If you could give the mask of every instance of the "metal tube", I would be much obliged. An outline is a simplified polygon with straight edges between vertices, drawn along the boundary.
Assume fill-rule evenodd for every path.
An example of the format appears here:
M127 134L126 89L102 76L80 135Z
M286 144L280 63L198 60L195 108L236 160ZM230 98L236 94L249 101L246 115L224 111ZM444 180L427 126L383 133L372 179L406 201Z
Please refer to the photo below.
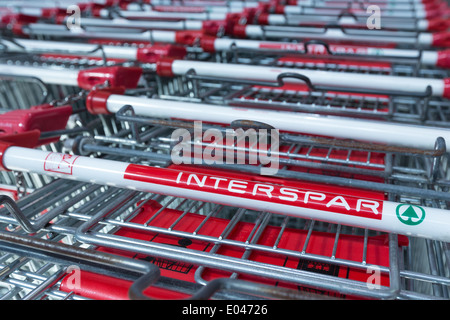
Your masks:
M73 156L18 147L8 147L3 156L3 164L8 170L25 171L122 188L169 195L274 213L314 219L358 227L397 233L445 241L450 241L450 216L447 210L416 206L377 199L372 196L352 193L340 194L324 190L305 187L294 182L286 183L283 187L267 183L237 179L227 176L220 176L138 165L115 161L78 156Z

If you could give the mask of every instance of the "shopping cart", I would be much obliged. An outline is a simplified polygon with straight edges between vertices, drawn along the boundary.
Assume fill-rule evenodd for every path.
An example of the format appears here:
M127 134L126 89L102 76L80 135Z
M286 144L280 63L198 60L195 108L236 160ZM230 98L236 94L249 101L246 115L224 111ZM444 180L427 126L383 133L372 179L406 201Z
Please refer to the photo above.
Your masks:
M238 48L238 41L213 52L203 50L199 42L189 44L186 50L189 60L183 60L184 54L167 60L168 50L151 61L139 61L133 46L115 45L127 52L126 59L116 60L114 46L86 47L72 55L53 49L28 52L26 41L6 39L1 43L9 50L9 65L27 66L27 74L8 74L4 85L15 86L14 102L8 109L20 109L49 102L55 110L69 104L77 117L63 130L45 132L47 137L60 137L56 143L33 149L2 144L4 167L46 180L15 201L2 196L0 244L2 271L0 276L3 299L187 299L448 299L450 249L445 236L445 214L448 209L448 158L445 135L448 117L448 97L436 94L436 89L448 76L447 70L408 63L367 62L350 54L337 57L347 62L338 66L308 61L289 50L278 52ZM275 176L261 176L262 163L210 164L173 164L177 141L172 134L178 129L195 135L195 120L204 119L201 136L208 130L223 133L228 129L280 129L277 155L280 166ZM442 219L442 225L424 234L410 234L360 225L353 205L359 203L365 214L374 213L374 202L396 203L408 229L420 219L418 208L425 208L428 215ZM119 88L114 84L101 82L83 88L76 82L52 81L41 72L49 64L56 68L60 79L94 66L139 67L142 71L132 88ZM308 116L308 111L330 116L335 125L348 121L372 124L371 129L394 128L397 134L379 144L380 136L358 137L361 131L321 134L305 127L288 127L289 118ZM319 83L314 75L317 70L360 76L381 76L385 79L420 79L422 91L358 89L344 83L331 88ZM319 200L332 194L340 209L332 207L328 214L347 210L339 195L352 206L352 215L340 222L317 216L303 216L280 203L277 210L275 197L293 198L294 190L309 190L309 201L318 200L313 209L325 209ZM232 68L283 68L273 79L242 79L244 73L220 72ZM219 146L246 160L259 148L249 142L232 141ZM417 124L417 137L423 129L423 138L401 140L401 130ZM205 152L209 142L193 140L189 147ZM252 192L243 189L250 184L259 191L259 201L249 201ZM10 171L5 171L1 181L14 188L15 184ZM286 115L286 128L270 124ZM23 53L10 52L17 42ZM268 116L256 119L262 108ZM124 183L122 167L129 176ZM300 74L291 84L292 73ZM334 48L318 42L309 44Z

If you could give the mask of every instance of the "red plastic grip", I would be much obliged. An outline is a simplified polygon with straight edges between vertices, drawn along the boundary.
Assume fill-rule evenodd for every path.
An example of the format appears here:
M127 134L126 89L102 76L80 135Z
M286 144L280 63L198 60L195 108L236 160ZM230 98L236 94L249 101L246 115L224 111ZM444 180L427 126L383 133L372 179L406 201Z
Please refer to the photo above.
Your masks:
M111 67L102 67L83 70L79 72L78 79L78 83L79 87L86 90L92 90L95 86L104 84L107 80L109 82L109 86L114 87L136 88L139 80L142 74L142 69L138 67L126 67L115 66Z
M201 31L176 31L175 34L175 40L177 44L187 45L191 46L195 44L196 41L202 37L203 32Z
M169 57L181 59L185 57L187 52L186 48L181 46L173 45L167 44L169 45L155 45L143 47L137 49L137 54L136 59L141 62L146 63L157 63L157 61L163 57Z
M258 14L262 11L257 8L245 8L242 13L246 18L247 20L247 22L253 21L253 20L257 14Z
M246 25L244 25L238 24L234 26L233 31L233 35L237 37L244 38L246 37Z
M161 58L157 63L156 67L156 71L159 76L166 77L173 77L174 75L172 68L173 61L177 59L169 58Z
M257 11L260 13L267 13L271 12L274 5L270 3L259 3L258 6Z
M201 38L200 45L205 52L215 52L215 42L217 38L215 37L207 36L205 36Z
M249 23L253 18L255 14L255 12L247 9L251 9L253 8L248 8L243 11L244 12L238 13L229 13L226 15L226 19L225 19L227 23L226 26L226 33L229 34L233 31L233 27L238 24L247 23Z
M107 108L107 101L110 95L115 94L124 94L126 88L122 88L110 88L99 90L94 90L90 92L86 98L86 107L89 113L94 114L110 114Z
M448 50L438 51L438 56L436 64L436 66L442 68L446 69L450 69L450 49L446 49Z
M265 13L263 13L258 16L258 21L257 21L259 25L268 25L269 14Z
M447 30L450 25L450 21L448 19L440 18L434 18L436 19L432 19L428 20L428 28L426 28L430 31L442 31Z
M104 9L108 7L106 5L94 4L93 4L91 8L91 15L95 17L101 17L100 12Z
M284 14L285 12L285 7L282 5L277 5L275 8L275 13L280 14Z
M239 23L245 19L247 21L251 20L254 15L253 11L246 11L243 13L227 13L225 20L207 20L203 22L202 26L202 30L204 34L214 36L218 35L219 31L223 31L227 35L232 35L234 26Z
M52 18L56 18L60 16L66 16L67 14L66 10L65 10L61 8L42 8L42 18L48 18L46 19Z
M3 164L3 156L5 152L9 147L13 145L12 143L8 143L6 142L0 141L0 171L9 171Z
M442 10L434 8L433 9L425 10L426 14L426 19L430 19L440 17L442 13Z
M19 36L27 36L23 29L25 27L30 23L34 23L38 21L38 17L22 14L18 13L20 14L8 14L1 17L1 23L9 25L14 35Z
M17 13L19 14L7 14L2 16L0 21L3 23L8 24L22 23L25 24L30 23L34 23L38 21L38 17Z
M207 20L202 22L202 30L204 34L212 36L216 36L222 28L226 33L227 31L227 21L219 20Z
M445 78L444 81L444 86L443 97L449 99L450 99L450 78Z
M446 31L442 31L444 32L439 32L433 33L432 37L433 35L432 45L438 47L449 47L450 45L450 32Z

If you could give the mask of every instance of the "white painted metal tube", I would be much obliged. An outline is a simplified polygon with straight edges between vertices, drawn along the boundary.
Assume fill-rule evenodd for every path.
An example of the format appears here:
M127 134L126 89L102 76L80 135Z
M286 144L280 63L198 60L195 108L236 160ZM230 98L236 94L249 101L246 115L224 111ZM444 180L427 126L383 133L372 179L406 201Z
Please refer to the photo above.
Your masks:
M78 86L78 82L79 70L74 70L63 68L41 68L33 67L2 64L0 67L0 73L6 75L17 76L32 77L37 78L47 84L53 84L73 86Z
M99 45L93 44L71 42L53 41L37 40L19 39L14 39L14 42L7 40L1 40L2 45L6 46L8 52L48 53L54 53L69 54L82 55L92 57L102 57L102 51L103 51L107 58L112 58L132 60L136 60L138 50L136 47L110 46L104 45L101 50L97 50Z
M130 20L118 18L109 19L89 18L84 18L80 20L81 26L88 27L93 27L124 28L142 29L169 30L201 30L203 25L201 21L196 20L176 21L148 21Z
M362 2L356 2L352 1L348 2L343 1L339 2L335 1L319 2L313 3L311 0L310 3L302 2L296 5L284 5L284 12L287 14L295 14L301 12L296 8L300 8L306 6L312 6L316 8L338 8L347 9L352 8L357 9L366 8L373 4L377 5L383 10L409 10L424 11L427 7L422 3L409 3L405 2L401 3L393 2L382 2L374 3L367 1L366 3Z
M250 3L242 2L237 2L233 1L221 6L217 5L204 5L190 6L188 3L183 6L171 5L159 5L155 11L163 12L165 10L172 12L205 12L228 13L237 13L241 12L246 8L255 8L259 6L257 2ZM147 4L141 4L131 3L126 5L125 10L128 11L153 11L153 7Z
M450 129L445 129L419 126L349 118L314 115L299 113L264 110L260 109L243 108L194 103L171 101L113 94L106 98L106 109L111 113L116 113L125 105L131 105L136 115L160 118L176 118L218 123L229 125L236 120L250 120L262 122L282 131L325 136L371 142L383 144L431 150L435 148L436 138L441 137L450 142Z
M234 33L238 36L259 39L265 37L269 39L281 39L285 38L298 39L316 39L335 42L342 41L368 43L392 43L408 45L414 45L418 44L424 46L429 46L433 45L433 34L424 32L417 35L415 32L404 32L376 30L352 30L348 32L344 32L340 29L336 28L310 28L298 27L246 25L247 26L237 26Z
M12 2L8 0L4 0L0 1L0 7L25 7L48 8L61 8L65 9L69 6L72 5L81 4L85 4L88 2L92 2L90 1L77 1L67 0L47 1L49 0L41 1L14 1Z
M322 15L318 16L313 16L305 14L299 15L271 14L267 14L263 20L260 15L259 24L276 25L298 26L311 24L312 25L324 27L330 24L346 26L353 26L363 28L367 28L367 18L365 15L361 15L353 17L344 16L340 18L333 16ZM394 30L398 30L427 31L429 24L427 20L421 19L414 19L403 21L401 21L406 19L396 19L398 18L391 19L387 18L383 20L383 28Z
M336 7L332 4L325 4L325 5L313 7L301 6L284 6L283 9L285 14L332 14L339 15L341 10L347 8L344 6L340 7ZM414 18L423 19L427 17L427 13L424 7L419 5L414 9L418 10L411 10L411 7L407 7L399 4L398 6L393 6L392 8L382 11L383 16L389 17L402 18ZM365 10L361 9L361 7L356 7L351 11L357 14L367 14ZM383 4L380 4L382 10ZM364 9L369 6L368 4Z
M201 5L202 6L206 5L215 6L225 6L230 3L236 3L237 6L240 3L245 4L260 3L258 2L266 3L271 2L268 0L256 1L251 1L247 0L243 1L238 0L228 1L220 1L212 0L214 1L200 0L186 0L181 2L186 5L193 6ZM352 1L332 0L297 0L296 2L290 1L291 5L306 5L311 6L315 4L329 4L346 2L350 2ZM406 4L422 4L428 1L416 0L371 0L370 3L377 4L387 4L391 3ZM169 5L180 4L180 0L150 0L149 3L153 5ZM366 1L367 4L370 1ZM365 4L364 0L362 3Z
M401 4L405 3L410 4L423 4L428 2L425 0L371 0L370 3L377 4ZM296 1L291 1L289 2L293 5L312 5L315 3L329 3L331 4L337 2L344 2L340 0L298 0ZM362 3L366 3L363 0ZM367 4L370 1L366 1ZM154 0L151 1L152 4ZM350 2L348 1L343 1L346 2Z
M366 193L341 189L340 193L330 192L330 188L322 190L316 186L314 190L299 182L286 181L283 186L258 181L254 178L247 180L224 175L200 174L173 169L151 167L89 157L75 156L18 147L9 147L4 151L2 162L4 167L10 170L29 172L97 184L180 197L261 211L266 211L279 214L318 220L364 228L433 239L446 242L450 241L450 213L446 210L415 206L387 201Z
M130 67L114 66L98 67L82 69L69 69L61 67L40 67L6 64L0 64L0 74L4 75L39 79L45 84L56 85L76 86L85 90L91 90L99 85L103 85L108 81L111 86L122 86L126 88L136 88L139 80L142 74L142 69L138 67Z
M204 12L200 13L178 12L171 12L149 11L132 11L120 10L119 13L122 17L129 19L147 19L152 18L165 19L180 19L203 20L226 20L227 12ZM99 11L100 17L108 18L110 14L108 10L103 9Z
M215 9L211 6L210 10L206 10L203 12L192 12L172 11L159 11L145 10L141 11L133 10L120 10L120 15L125 18L141 19L150 18L177 18L203 20L221 20L225 19L227 13L237 13L242 12L242 8L236 7L226 7L222 10ZM327 6L320 7L294 6L284 6L284 14L325 15L330 15L339 16L344 8L334 8ZM417 8L417 10L410 10L402 8L395 8L389 10L383 11L383 15L390 18L408 18L423 19L427 18L428 12L422 8ZM109 17L109 11L104 9L100 11L99 15L105 18ZM354 9L353 12L363 15L366 14L365 10Z
M88 39L112 39L134 41L151 41L169 43L173 44L176 43L176 31L171 31L159 30L140 32L120 32L115 28L109 28L105 27L105 29L100 31L83 31L85 30L73 31L67 30L66 25L55 25L35 23L30 23L24 30L24 34L42 34L58 36L70 37Z
M308 77L313 85L322 86L329 86L339 88L350 88L355 89L378 90L385 92L395 90L407 93L422 93L426 92L427 85L431 87L433 96L450 98L450 83L448 79L430 79L409 77L378 75L346 73L311 70L303 70L286 68L266 67L245 65L212 63L208 62L200 62L184 60L174 60L171 64L171 72L175 75L185 75L189 70L193 69L197 75L235 79L243 79L265 81L276 82L279 75L285 73L296 73ZM303 83L299 80L295 79L285 78L284 82Z
M420 62L425 65L436 66L438 62L439 55L439 51L431 51L423 50L421 53L417 50L409 49L398 49L382 48L362 46L340 45L333 44L329 46L331 53L354 55L364 57L386 57L385 61L389 61L389 58L409 59L420 58ZM215 51L223 51L228 52L235 49L252 50L260 50L277 51L304 52L305 48L303 43L299 43L272 41L264 41L241 39L236 39L216 38L214 40L213 47ZM320 44L308 44L308 53L316 55L328 55L325 46Z
M319 14L328 15L333 15L337 16L342 13L342 8L330 8L330 6L318 7L289 6L284 6L284 13L289 14L312 14L321 15ZM417 10L419 11L409 10L400 9L398 10L386 10L382 12L383 16L391 18L408 18L423 19L427 18L428 13L424 10ZM356 14L365 14L367 10L358 10L354 9L352 12Z

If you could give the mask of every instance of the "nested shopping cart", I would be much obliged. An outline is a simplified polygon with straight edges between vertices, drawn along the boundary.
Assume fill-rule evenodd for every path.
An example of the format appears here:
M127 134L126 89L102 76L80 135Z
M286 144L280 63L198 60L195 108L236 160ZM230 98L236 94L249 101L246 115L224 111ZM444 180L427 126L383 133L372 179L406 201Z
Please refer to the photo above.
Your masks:
M40 48L27 53L27 42L9 38L1 41L8 56L3 62L6 84L17 89L4 108L19 109L51 102L54 110L71 104L73 114L67 129L45 131L46 137L61 137L56 143L35 149L3 145L4 183L15 189L15 181L7 175L17 172L45 179L15 201L3 196L0 212L1 299L189 299L448 299L450 247L445 231L449 195L447 137L448 100L442 89L449 75L445 69L413 64L424 55L423 51L398 63L370 62L352 54L341 54L332 61L319 61L292 54L292 47L262 49L239 47L238 39L211 53L196 42L184 52L178 50L175 57L152 56L151 62L137 59L138 46L93 45L76 49L76 54ZM280 166L274 176L261 176L262 163L249 163L248 158L261 147L244 139L216 145L246 160L232 165L212 163L172 163L178 143L176 130L196 136L195 120L204 120L200 135L210 132L225 134L229 129L280 129L277 149L272 151ZM83 71L102 67L132 68L139 76L128 89L96 77L85 86L74 79ZM398 213L397 224L405 227L399 232L386 225L361 225L363 213L376 220L380 203L387 207L395 204ZM345 213L349 205L353 214L343 221L303 213L304 207L287 205L299 194L313 203L313 210ZM360 80L363 87L356 89L348 83L320 83L318 71L346 73ZM438 219L434 229L407 235L424 215ZM212 142L192 139L189 146L205 154ZM363 83L380 75L390 86L374 89ZM315 45L331 51L335 48L322 41L303 45L303 51ZM391 84L400 78L421 91ZM239 70L258 70L259 77L251 77ZM332 135L325 129L332 124L336 127ZM120 48L126 57L112 56ZM372 129L376 134L362 136ZM309 116L311 112L327 116Z

